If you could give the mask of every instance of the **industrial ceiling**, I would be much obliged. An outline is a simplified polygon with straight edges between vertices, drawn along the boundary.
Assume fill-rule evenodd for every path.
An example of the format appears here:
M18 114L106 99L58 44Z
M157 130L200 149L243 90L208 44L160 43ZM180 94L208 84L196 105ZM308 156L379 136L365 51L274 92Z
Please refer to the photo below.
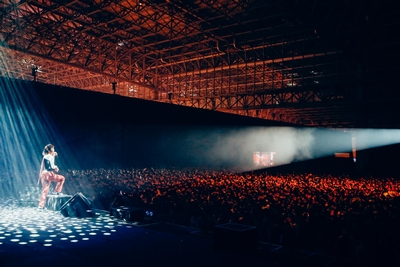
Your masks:
M400 38L400 18L394 1L308 0L107 0L63 0L59 1L37 0L0 0L0 76L39 82L169 103L315 127L342 128L368 127L373 128L400 128L399 107L400 93L397 84Z

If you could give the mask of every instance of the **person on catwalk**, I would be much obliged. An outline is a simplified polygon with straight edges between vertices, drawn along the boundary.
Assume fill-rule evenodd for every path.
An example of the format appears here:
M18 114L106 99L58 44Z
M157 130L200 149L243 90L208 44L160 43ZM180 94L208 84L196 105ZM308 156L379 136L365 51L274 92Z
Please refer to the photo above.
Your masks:
M55 164L55 157L58 155L55 151L54 145L49 144L44 147L43 153L43 158L41 164L39 175L39 179L42 184L42 190L40 196L38 207L40 209L44 209L46 202L47 196L52 182L57 182L54 191L55 194L61 195L61 194L65 180L65 177L56 173L60 170Z

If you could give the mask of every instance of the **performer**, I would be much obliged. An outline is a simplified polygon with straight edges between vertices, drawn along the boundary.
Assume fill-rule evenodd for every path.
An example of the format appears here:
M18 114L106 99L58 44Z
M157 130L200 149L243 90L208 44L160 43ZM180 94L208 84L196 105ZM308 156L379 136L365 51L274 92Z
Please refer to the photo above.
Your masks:
M57 182L56 186L53 193L60 195L65 181L65 177L56 173L59 169L54 162L57 155L55 151L54 145L49 144L44 147L43 153L43 158L41 164L39 176L39 180L41 180L42 185L42 189L39 201L38 209L44 209L48 192L50 188L51 182Z

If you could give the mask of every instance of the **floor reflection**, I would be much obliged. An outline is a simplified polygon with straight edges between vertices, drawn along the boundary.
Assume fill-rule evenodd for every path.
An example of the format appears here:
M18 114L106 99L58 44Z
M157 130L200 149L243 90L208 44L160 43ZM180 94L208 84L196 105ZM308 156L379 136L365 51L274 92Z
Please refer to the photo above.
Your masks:
M94 217L82 218L78 218L64 217L59 211L45 210L39 210L35 207L23 207L17 200L10 199L0 201L0 247L8 243L12 243L22 245L33 243L45 246L50 246L60 241L73 243L86 242L96 236L110 236L116 233L119 228L129 228L135 225L134 223L118 220L109 215L106 211L98 210L94 212Z

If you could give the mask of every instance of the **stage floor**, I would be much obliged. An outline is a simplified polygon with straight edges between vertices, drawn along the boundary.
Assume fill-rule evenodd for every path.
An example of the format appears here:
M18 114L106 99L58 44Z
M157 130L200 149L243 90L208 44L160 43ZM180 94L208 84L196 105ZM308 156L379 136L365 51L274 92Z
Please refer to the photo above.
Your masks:
M0 200L0 266L4 267L13 266L41 266L46 265L75 267L82 266L119 266L127 264L131 266L257 266L298 266L303 263L309 266L336 266L335 260L329 257L301 251L291 252L286 251L280 246L263 243L258 243L258 249L252 253L243 253L213 248L213 234L203 233L191 228L164 223L129 222L115 218L106 211L95 210L95 217L77 218L65 217L58 211L39 211L34 207L25 207L15 199Z

